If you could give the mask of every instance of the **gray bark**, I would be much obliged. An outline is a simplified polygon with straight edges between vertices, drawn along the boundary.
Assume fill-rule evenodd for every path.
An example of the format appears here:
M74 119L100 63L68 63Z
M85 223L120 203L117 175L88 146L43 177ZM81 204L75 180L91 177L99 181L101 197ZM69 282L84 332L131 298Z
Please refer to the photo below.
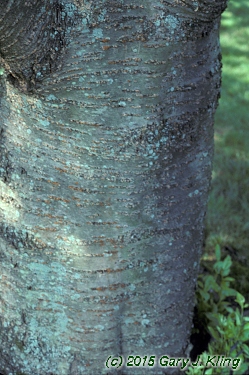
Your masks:
M203 225L210 179L213 148L213 120L220 90L220 63L219 31L220 15L225 7L225 1L168 1L136 0L56 1L17 0L0 2L0 49L4 73L1 77L0 202L0 268L0 371L5 375L27 374L58 375L106 374L105 361L109 355L153 355L186 356L194 306L194 293L203 238ZM119 374L170 374L170 369L156 367L151 369L123 367Z

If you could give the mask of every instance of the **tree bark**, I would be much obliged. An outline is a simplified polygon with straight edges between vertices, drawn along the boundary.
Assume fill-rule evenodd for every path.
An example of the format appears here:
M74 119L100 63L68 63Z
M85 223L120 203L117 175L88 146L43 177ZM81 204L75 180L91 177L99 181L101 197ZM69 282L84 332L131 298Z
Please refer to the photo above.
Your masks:
M226 1L127 0L63 1L14 0L0 2L0 40L1 62L5 72L1 75L0 204L0 254L1 258L0 283L0 370L3 374L82 375L106 374L105 362L110 355L171 356L186 356L192 321L195 287L203 239L203 223L210 180L213 149L213 120L220 90L221 57L219 43L220 16L226 5ZM118 374L161 374L180 373L179 368L124 368Z

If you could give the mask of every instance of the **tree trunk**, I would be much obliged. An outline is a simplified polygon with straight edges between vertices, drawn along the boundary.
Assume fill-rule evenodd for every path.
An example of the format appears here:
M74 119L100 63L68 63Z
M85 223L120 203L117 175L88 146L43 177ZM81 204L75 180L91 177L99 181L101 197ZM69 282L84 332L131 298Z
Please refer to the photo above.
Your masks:
M219 23L226 1L130 0L61 1L49 0L1 1L0 47L3 69L1 79L0 200L0 254L1 258L0 283L0 371L5 375L95 375L108 373L104 363L109 356L186 356L194 306L194 293L203 238L203 225L210 179L213 148L213 120L220 90L220 70ZM147 371L154 375L179 373L179 368L153 367L149 369L141 367L122 367L118 374L143 374Z

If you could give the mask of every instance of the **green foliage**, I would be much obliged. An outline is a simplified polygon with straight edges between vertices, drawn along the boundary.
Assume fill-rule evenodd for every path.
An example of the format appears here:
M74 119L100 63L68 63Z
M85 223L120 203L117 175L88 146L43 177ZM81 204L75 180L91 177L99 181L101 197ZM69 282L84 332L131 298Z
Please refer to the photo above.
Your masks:
M229 276L232 263L230 256L228 256L222 261L220 246L216 245L215 251L216 261L213 266L213 274L200 274L198 280L198 289L196 294L197 298L198 319L203 323L203 328L210 334L212 339L208 347L208 352L202 353L201 358L202 366L194 367L190 367L186 373L188 375L231 375L233 373L230 367L205 367L204 365L207 361L207 355L223 355L227 358L241 358L241 366L233 372L237 375L241 375L245 374L249 367L249 317L244 317L244 309L249 306L245 302L245 298L238 292L229 285L234 279Z
M249 25L248 20L249 4L248 0L229 0L227 10L222 14L221 31L221 45L223 66L222 71L222 89L220 102L215 117L215 149L212 188L209 199L206 224L206 243L208 247L212 248L214 236L222 240L221 245L229 245L248 258L249 238L248 234L249 222L249 191L248 187L249 179L249 113L248 109L249 103ZM249 272L247 278L247 287L243 288L243 295L245 290L249 290Z

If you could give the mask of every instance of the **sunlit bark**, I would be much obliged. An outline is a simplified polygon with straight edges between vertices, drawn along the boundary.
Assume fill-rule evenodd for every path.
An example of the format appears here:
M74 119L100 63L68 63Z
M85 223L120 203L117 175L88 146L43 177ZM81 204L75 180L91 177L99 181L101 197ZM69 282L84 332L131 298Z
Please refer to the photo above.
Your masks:
M188 356L188 340L191 329L195 286L203 238L203 225L210 179L213 148L213 119L220 90L220 74L219 21L226 1L177 1L128 0L62 1L0 1L0 48L4 73L1 77L0 172L0 257L0 370L3 374L52 375L96 375L106 373L104 362L111 355L153 355ZM118 374L144 374L145 368L124 368ZM156 375L172 373L167 369L156 367L149 372Z

